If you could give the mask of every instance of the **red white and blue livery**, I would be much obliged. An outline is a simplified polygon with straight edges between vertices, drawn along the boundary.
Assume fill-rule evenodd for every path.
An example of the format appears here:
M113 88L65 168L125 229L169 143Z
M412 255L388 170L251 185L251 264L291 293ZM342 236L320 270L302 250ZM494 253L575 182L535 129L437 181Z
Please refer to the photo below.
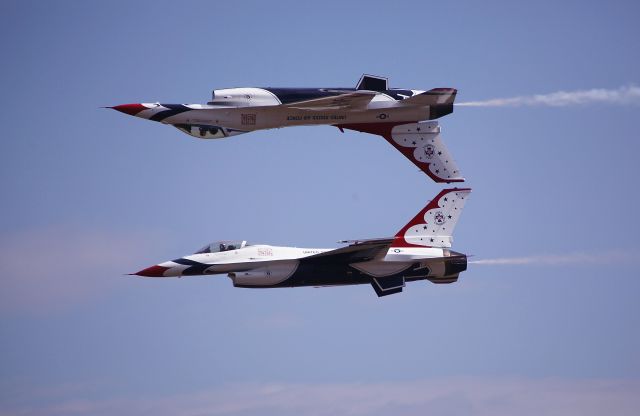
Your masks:
M219 139L258 130L307 125L333 125L341 130L348 129L380 135L436 182L460 182L465 180L440 138L440 126L435 120L452 112L457 90L452 88L435 88L427 91L406 89L389 88L387 78L369 75L363 75L355 88L234 88L214 90L210 101L206 104L177 104L143 103L118 105L111 108L130 115L171 125L192 136L201 139Z
M370 284L379 297L400 292L408 281L428 280L434 283L451 283L457 281L459 274L467 268L467 255L451 250L453 232L471 190L452 188L441 192L393 237L364 240L341 241L350 245L336 249L286 247L257 244L248 244L245 240L231 241L218 241L207 245L193 254L152 266L132 274L140 276L163 278L202 275L228 274L235 287L258 288Z

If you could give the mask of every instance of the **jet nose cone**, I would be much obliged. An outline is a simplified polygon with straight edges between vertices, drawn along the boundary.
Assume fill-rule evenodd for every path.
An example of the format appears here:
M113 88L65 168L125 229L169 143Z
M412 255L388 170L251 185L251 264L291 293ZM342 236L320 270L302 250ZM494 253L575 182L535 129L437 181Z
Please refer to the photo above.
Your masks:
M132 275L144 276L147 277L164 277L164 273L170 268L157 265L156 265L149 267L135 273L132 273Z
M128 104L118 105L110 108L129 115L135 116L142 111L147 109L148 108L143 105L138 103L134 104Z

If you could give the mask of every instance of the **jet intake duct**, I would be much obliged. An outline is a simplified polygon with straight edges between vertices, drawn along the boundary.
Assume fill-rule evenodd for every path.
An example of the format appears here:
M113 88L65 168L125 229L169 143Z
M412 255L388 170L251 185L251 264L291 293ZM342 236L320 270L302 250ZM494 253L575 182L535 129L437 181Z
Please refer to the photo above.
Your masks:
M262 271L254 271L236 272L232 272L228 273L229 277L235 280L258 279L263 279L271 277L272 273L269 271L264 270Z
M232 129L219 126L196 124L177 124L173 125L181 131L191 136L201 139L219 139L244 133L247 133L244 131Z
M247 287L259 287L272 286L287 280L297 269L299 262L297 261L286 261L273 264L267 267L261 267L250 270L232 272L228 273L228 277L232 280L234 286Z

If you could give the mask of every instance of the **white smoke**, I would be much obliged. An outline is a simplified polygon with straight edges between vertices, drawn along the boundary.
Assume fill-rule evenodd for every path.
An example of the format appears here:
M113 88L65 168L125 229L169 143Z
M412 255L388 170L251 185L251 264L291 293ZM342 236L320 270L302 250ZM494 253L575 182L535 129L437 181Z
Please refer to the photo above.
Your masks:
M600 264L624 263L632 261L638 257L638 253L619 251L613 252L602 252L594 254L584 253L573 253L557 255L542 255L518 257L513 257L473 260L469 261L470 264L485 265L580 265L585 264L589 265Z
M616 89L596 89L572 91L560 91L547 94L543 94L527 96L520 96L508 98L498 98L480 101L465 102L456 104L458 106L493 107L543 106L562 107L576 105L599 104L615 104L619 105L640 104L640 87L633 85L620 87Z

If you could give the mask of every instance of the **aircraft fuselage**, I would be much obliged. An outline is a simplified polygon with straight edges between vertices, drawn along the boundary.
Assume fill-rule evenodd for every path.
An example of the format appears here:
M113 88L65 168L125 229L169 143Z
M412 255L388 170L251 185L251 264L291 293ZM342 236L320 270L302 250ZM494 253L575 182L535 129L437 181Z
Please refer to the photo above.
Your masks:
M116 110L138 117L171 125L194 137L205 139L222 138L258 130L307 125L329 125L385 123L401 124L419 120L428 120L438 118L453 111L453 104L435 104L438 98L436 93L429 104L423 103L407 104L402 100L424 94L426 91L394 89L376 92L344 88L258 88L249 87L214 90L212 100L206 104L172 104L150 103L115 105ZM450 94L451 89L446 89L446 93Z
M136 273L141 276L156 277L175 277L226 274L230 277L236 287L253 287L257 288L274 287L325 286L363 284L371 284L372 277L385 278L401 277L406 281L445 278L445 276L456 275L466 268L466 260L461 260L460 254L446 249L438 248L421 248L418 256L410 254L410 250L405 250L405 257L400 257L391 250L381 252L373 258L361 257L352 262L332 260L328 261L319 255L333 251L334 249L284 247L265 245L247 245L243 242L239 247L211 253L197 253L153 266Z
M435 283L451 283L457 281L460 272L467 269L467 256L451 250L452 233L471 190L454 188L442 191L391 238L373 239L348 242L348 246L336 249L284 247L267 245L251 245L243 241L220 241L206 245L193 254L152 266L132 274L150 277L175 277L204 275L227 274L235 286L260 288L273 287L328 286L370 283L379 297L402 291L406 281L427 279Z
M374 134L381 136L436 182L463 182L464 178L440 137L440 128L437 119L452 112L457 91L453 88L434 88L427 91L403 89L390 89L386 78L364 75L355 88L264 88L248 87L213 90L211 101L205 104L177 104L143 103L118 105L111 108L126 114L173 126L190 136L202 139L219 139L259 130L298 126L327 125Z

